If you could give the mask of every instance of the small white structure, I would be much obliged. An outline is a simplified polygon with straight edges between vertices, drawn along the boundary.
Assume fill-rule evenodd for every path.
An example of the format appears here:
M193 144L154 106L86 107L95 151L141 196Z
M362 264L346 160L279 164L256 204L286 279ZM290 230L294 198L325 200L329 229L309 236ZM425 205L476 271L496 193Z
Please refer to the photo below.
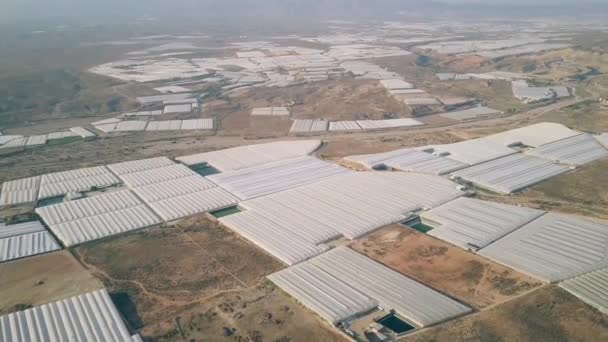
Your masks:
M414 119L408 118L401 118L397 119L373 120L356 120L357 124L364 130L378 130L398 128L402 128L423 125L423 123Z
M253 116L274 116L285 117L290 115L290 112L288 108L284 107L259 107L261 108L256 108L252 109L251 114Z
M174 86L166 86L155 88L153 89L159 92L167 94L176 93L182 93L191 92L191 90L187 88L181 86L177 86L173 85Z
M96 135L88 130L82 127L74 127L70 128L70 131L79 135L84 139L88 139L96 137Z
M329 131L332 132L342 132L359 131L362 129L361 128L357 122L358 121L333 121L329 123Z
M533 103L550 100L563 98L572 96L570 89L564 86L538 87L530 87L525 80L520 80L512 82L512 89L515 97L525 103Z
M161 103L164 101L166 101L188 99L195 97L195 94L191 93L183 93L181 94L175 94L159 95L149 96L137 97L137 101L144 105L148 104L157 103Z
M463 110L448 112L439 114L440 116L454 120L467 120L476 119L484 117L496 116L502 114L502 112L488 107L481 106Z
M328 121L316 119L315 120L311 119L295 119L290 129L290 133L312 133L323 132L327 131L329 123Z
M165 105L163 110L163 114L174 114L187 113L191 113L192 111L192 104L188 103L186 104L179 104Z

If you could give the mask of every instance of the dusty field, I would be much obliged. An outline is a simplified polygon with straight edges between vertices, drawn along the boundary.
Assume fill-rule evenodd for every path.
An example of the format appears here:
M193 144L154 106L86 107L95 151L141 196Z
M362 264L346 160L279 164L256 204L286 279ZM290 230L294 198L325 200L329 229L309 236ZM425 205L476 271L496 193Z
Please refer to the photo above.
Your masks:
M205 302L188 312L180 316L179 323L181 334L178 328L156 340L162 341L182 340L189 341L291 341L339 342L348 341L313 313L304 308L294 300L271 283L266 281L258 286L222 295ZM168 325L176 326L176 320L164 322Z
M478 256L426 235L400 225L394 225L382 229L364 238L351 243L354 249L384 264L417 280L479 309L508 300L541 285L539 281L492 262L482 257Z
M85 270L68 251L60 251L0 264L0 315L26 308L30 306L39 305L63 299L102 288L102 283Z
M414 133L391 136L387 135L367 136L360 136L356 134L349 136L328 140L326 144L318 151L318 155L322 158L327 159L339 159L346 156L353 155L378 153L390 151L406 147L413 147L422 146L430 144L439 144L460 141L449 132L439 132L434 134Z
M541 116L534 121L539 122L553 122L560 123L577 130L599 133L602 132L608 132L608 108L601 106L597 101L589 101L561 109L562 110L553 111Z
M292 113L292 118L304 119L321 118L332 120L377 119L387 118L386 113L396 113L396 117L408 117L405 105L391 97L377 81L369 80L352 80L344 79L336 81L326 81L280 88L254 88L236 99L241 104L243 109L249 109L257 107L280 106L289 106Z
M509 203L519 203L534 207L550 210L555 210L569 213L593 216L608 219L608 171L608 160L604 159L587 165L573 172L556 177L532 187L526 191L508 196L503 196L481 193L480 198Z
M298 313L292 320L288 311L281 311L283 306L288 306L297 312L296 303L289 303L286 297L266 292L258 287L265 276L284 267L283 265L259 249L208 219L197 217L182 222L176 227L157 228L123 236L103 242L90 244L77 248L76 252L84 264L105 283L113 293L115 301L127 318L130 327L153 339L180 339L181 334L176 323L178 319L183 333L214 341L223 338L223 326L235 327L239 334L249 335L256 331L264 336L280 337L293 333L292 341L298 338L297 332L305 331L309 328L292 325L301 320L306 322L305 313ZM227 306L240 306L251 304L242 314L242 319L229 320ZM273 322L267 330L260 320L269 312L282 322L278 329L273 328ZM319 325L319 321L310 316L308 323ZM206 326L200 332L194 326ZM321 335L329 332L320 329Z
M403 76L406 81L413 83L416 87L424 90L434 96L445 97L474 97L491 107L504 111L526 108L527 106L523 104L513 96L510 82L500 81L471 80L465 81L439 81L434 74L439 71L452 70L456 72L483 72L492 68L481 68L487 64L483 59L479 60L478 57L471 57L456 59L439 55L430 55L432 61L430 65L425 67L416 64L415 60L412 56L379 59L378 64Z
M555 286L547 286L515 300L469 316L432 328L424 330L403 339L403 341L518 341L524 342L553 341L608 341L608 319L570 294Z

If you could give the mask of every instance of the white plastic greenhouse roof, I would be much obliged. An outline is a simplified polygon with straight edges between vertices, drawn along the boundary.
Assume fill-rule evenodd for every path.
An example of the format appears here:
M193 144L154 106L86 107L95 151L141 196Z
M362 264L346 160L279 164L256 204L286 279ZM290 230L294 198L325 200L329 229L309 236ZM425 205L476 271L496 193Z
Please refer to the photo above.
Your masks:
M311 263L302 263L270 275L268 278L279 287L296 299L309 309L318 314L323 318L333 324L348 320L361 313L372 311L378 306L378 302L358 291L343 281L338 279Z
M455 120L465 120L488 116L501 114L502 112L491 108L481 106L483 107L476 107L468 109L462 110L443 113L439 114L440 116Z
M138 172L171 165L175 165L175 163L169 159L165 157L157 157L148 159L136 160L113 164L108 165L108 168L117 175L119 176L135 172Z
M27 341L58 341L75 342L79 341L100 342L115 341L132 342L133 338L130 334L119 313L106 290L102 289L97 291L34 307L26 310L8 314L0 317L0 336L2 341L10 342Z
M292 230L271 218L267 217L267 213L260 213L252 211L246 211L220 218L219 221L229 228L252 242L276 258L288 265L293 265L306 260L319 254L327 250L327 247L309 242L300 236L310 232L305 231L299 233Z
M356 131L361 130L361 128L357 122L358 121L333 121L329 123L329 131Z
M3 262L25 257L32 256L61 249L58 243L54 239L50 233L43 229L42 231L21 234L3 238L0 238L0 262Z
M282 160L239 170L216 174L206 177L242 200L246 200L300 186L312 183L325 178L350 172L349 170L331 163L326 162L313 157L305 156L297 158Z
M608 223L588 219L583 217L552 213L548 213L499 240L482 249L479 254L512 268L548 282L558 281L567 279L608 266Z
M36 202L40 184L40 176L33 177L10 181L3 183L0 195L0 206L32 203Z
M269 276L271 280L278 280L278 285L310 308L316 311L322 316L334 321L342 316L349 317L356 309L360 309L359 314L368 311L373 303L365 298L370 298L379 304L382 308L395 311L413 324L422 327L444 321L471 312L470 308L358 253L346 247L338 247L308 261L303 266L297 265L295 269L304 268L310 272L297 274L292 271L292 267ZM331 312L326 305L315 305L312 299L319 300L324 297L332 300L336 300L340 303L350 300L351 304L340 316ZM328 277L329 283L310 280L323 276ZM338 290L344 290L342 299L337 294ZM303 292L311 294L309 298L300 296Z
M274 161L308 155L314 152L321 144L321 140L297 140L293 141L285 141L243 146L222 150L180 157L177 160L187 165L193 165L206 163L221 171L237 170Z
M561 124L544 122L516 129L511 130L488 136L482 139L504 146L508 146L520 143L527 146L536 147L560 140L579 135L580 133L572 130Z
M375 154L350 156L345 158L345 160L351 162L359 164L369 169L388 167L398 170L430 174L441 175L467 167L469 165L455 160L433 154L420 149L405 148L388 152Z
M216 184L197 174L196 175L188 176L162 182L148 185L140 186L133 189L137 195L147 203L149 203L185 195L217 187Z
M143 104L147 104L160 102L172 100L178 100L192 98L194 97L194 94L190 93L183 93L181 94L173 94L161 95L147 96L139 97L138 96L137 101Z
M517 151L502 145L487 141L483 139L472 139L450 144L428 146L428 148L432 148L435 154L441 155L454 160L471 165L473 165L492 160L517 153Z
M171 221L202 213L223 209L235 206L239 202L236 198L226 191L217 187L190 193L182 195L177 195L158 201L147 203L164 221Z
M535 156L551 160L565 164L580 166L598 159L608 157L608 150L604 147L592 136L588 134L580 134L575 136L541 146L531 150L526 151L526 154Z
M175 104L165 105L163 110L163 114L185 113L190 113L192 110L192 104L188 103L186 104Z
M120 180L105 166L85 168L61 172L46 174L41 177L40 189L38 195L38 199L42 199L49 198L66 194L70 192L76 192L89 191L92 187L102 188L114 185L119 184Z
M120 177L125 184L132 188L159 183L180 178L198 175L185 165L177 164L161 167L143 171L120 175Z
M154 88L154 90L164 93L176 93L187 92L192 91L189 89L184 87L178 86L164 86L160 87Z
M402 118L398 119L374 120L357 120L356 123L364 130L379 130L386 129L407 127L423 125L423 123L419 121L409 118Z
M212 118L204 118L202 119L190 119L184 120L182 121L181 130L212 130L214 127L214 119Z
M28 222L20 223L17 224L7 225L4 223L0 223L0 239L24 234L39 232L45 230L44 226L38 221L32 221Z
M457 171L451 174L454 176L476 184L484 188L500 193L509 194L523 189L553 177L569 171L568 167L557 164L551 161L518 153L513 155L494 160Z
M73 137L79 137L80 135L74 132L70 131L66 131L64 132L56 132L50 133L47 135L47 139L49 140L53 140L62 139Z
M180 130L182 125L182 120L163 120L161 121L150 121L146 127L146 131L153 131L174 130Z
M454 160L418 150L409 150L402 153L385 161L384 164L388 167L399 170L406 171L438 175L442 175L467 167L467 164Z
M477 250L484 247L544 214L544 211L462 197L420 214L424 223L434 226L436 228L426 233L462 248Z
M288 108L284 107L259 107L261 108L256 108L252 109L251 114L253 116L289 116L290 112Z
M130 190L123 190L101 195L43 207L37 208L36 212L44 221L65 246L70 246L133 230L148 227L158 224L162 221L138 198Z
M404 81L400 79L387 79L379 81L383 87L389 90L404 89L411 89L415 87L410 83Z
M290 133L301 133L318 132L322 132L327 131L328 127L328 121L322 120L313 120L311 119L309 120L295 119L290 129Z
M74 127L70 128L71 131L79 135L83 138L86 138L95 137L96 135L88 130L82 127Z
M251 240L271 254L288 264L295 264L324 251L318 244L343 236L349 239L355 239L383 226L405 220L410 213L424 207L434 207L463 195L457 188L455 183L441 177L418 174L379 172L351 172L327 178L315 183L257 198L239 203L246 211L230 215L219 219L222 223Z
M562 282L559 286L593 307L597 309L604 314L608 314L608 267L604 267L596 271L590 272Z
M603 146L608 149L608 133L604 133L600 135L595 135L594 138Z
M228 192L220 188L214 183L181 164L176 164L165 158L152 159L128 162L118 165L111 166L119 172L125 172L120 177L124 183L130 187L155 213L165 221L171 221L202 213L231 207L236 205L238 200Z
M28 137L25 145L28 146L36 146L43 145L47 143L47 135L36 135L34 136L30 136Z

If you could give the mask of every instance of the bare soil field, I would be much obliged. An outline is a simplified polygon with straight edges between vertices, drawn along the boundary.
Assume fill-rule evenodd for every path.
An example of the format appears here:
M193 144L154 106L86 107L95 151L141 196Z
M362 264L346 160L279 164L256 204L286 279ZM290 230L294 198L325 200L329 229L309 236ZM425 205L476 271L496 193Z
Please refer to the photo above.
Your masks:
M292 113L292 118L304 119L322 118L328 120L384 119L394 117L388 114L393 113L395 117L409 117L406 106L389 95L379 82L372 80L352 80L344 79L337 81L326 81L280 88L252 88L242 97L237 99L247 109L272 106L289 106Z
M155 339L159 341L171 341L175 340L194 341L255 341L306 342L310 341L329 342L348 341L343 336L313 313L309 311L268 281L264 281L257 286L221 295L202 303L188 312L181 315L178 320L168 321L163 323L176 327L178 321L179 327L166 334ZM152 326L152 330L159 326Z
M222 134L231 135L239 135L250 138L271 137L279 137L287 135L293 122L288 117L275 117L251 116L251 110L241 111L229 113L225 115L221 122L221 126Z
M326 159L337 160L345 156L386 152L401 148L422 146L430 144L440 144L460 141L455 136L448 132L439 132L430 134L426 133L412 133L407 134L393 135L361 136L354 134L333 139L327 139L326 143L318 152L319 157Z
M541 285L539 281L486 259L414 230L401 225L393 225L379 230L364 238L353 242L351 246L356 250L382 263L427 285L479 309L495 304L504 302Z
M596 161L567 174L558 176L532 187L526 191L508 196L484 193L479 194L480 198L495 201L526 205L547 210L554 210L568 213L585 215L608 219L608 171L608 159Z
M242 341L254 340L252 336L280 338L286 335L295 340L315 331L321 336L332 333L320 327L320 321L302 310L287 297L260 287L264 277L283 268L282 264L256 247L203 216L199 216L181 222L175 227L155 228L76 248L76 252L84 265L94 274L100 278L113 294L115 301L127 319L131 328L154 340L181 340L183 336L211 341L222 340L225 333L224 326L231 328L228 338L242 337ZM262 320L269 319L268 328ZM232 316L241 311L237 318Z
M579 130L597 133L608 132L608 108L601 106L599 102L595 101L587 101L565 108L547 113L535 119L534 122L554 122L563 124L571 128Z
M563 290L553 285L549 285L507 303L496 306L489 309L439 326L426 329L403 338L402 341L519 341L523 342L554 341L608 341L608 318Z
M0 264L0 315L59 300L89 292L103 287L102 283L81 266L75 258L67 251L60 251Z

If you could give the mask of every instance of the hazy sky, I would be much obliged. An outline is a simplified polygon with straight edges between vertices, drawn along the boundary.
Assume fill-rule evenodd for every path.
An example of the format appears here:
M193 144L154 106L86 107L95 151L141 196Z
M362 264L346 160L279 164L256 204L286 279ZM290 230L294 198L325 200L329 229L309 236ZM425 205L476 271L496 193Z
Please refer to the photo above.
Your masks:
M433 3L441 3L453 5L466 4L478 4L486 6L518 5L527 6L534 5L549 6L564 5L577 6L591 3L608 4L608 0L0 0L0 23L4 21L17 22L21 20L30 22L46 18L65 18L76 19L80 18L131 17L150 15L158 16L167 15L193 14L198 15L212 15L216 13L220 16L235 15L255 15L259 13L287 13L292 15L312 13L319 13L329 15L343 12L347 15L349 10L362 13L371 12L378 13L384 10L388 13L396 13L392 10L417 10Z

